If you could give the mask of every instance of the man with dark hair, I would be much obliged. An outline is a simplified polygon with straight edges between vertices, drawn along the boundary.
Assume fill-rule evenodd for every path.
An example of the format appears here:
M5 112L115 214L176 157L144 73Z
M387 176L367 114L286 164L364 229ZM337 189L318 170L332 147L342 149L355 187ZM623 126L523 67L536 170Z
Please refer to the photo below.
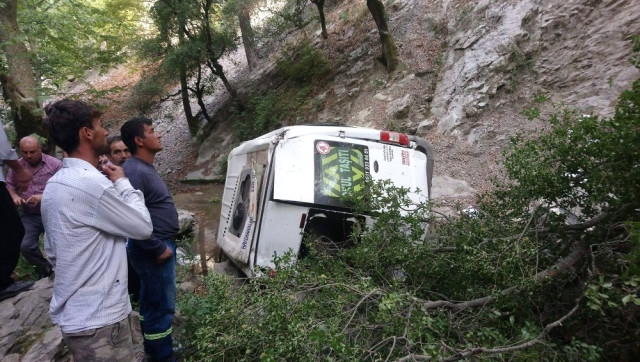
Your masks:
M42 217L45 228L45 249L53 264L56 273L49 313L54 323L60 325L64 339L76 361L130 361L135 359L128 315L132 311L127 289L126 237L145 239L151 235L152 227L150 215L144 204L144 196L132 187L121 168L115 165L100 165L108 180L98 170L99 156L107 152L106 138L109 133L101 126L100 113L83 102L68 100L61 100L45 107L46 118L43 124L54 140L68 155L63 161L63 168L48 181L41 202Z
M2 123L0 123L0 229L3 235L0 238L0 301L14 296L28 289L35 283L31 282L14 282L11 275L18 262L20 255L20 247L24 232L24 228L20 220L20 217L11 197L6 188L2 164L7 164L14 173L14 178L16 182L16 189L23 190L27 188L30 182L32 175L19 163L17 154L10 144L6 135Z
M172 323L175 310L176 289L175 280L176 245L173 239L179 228L177 211L170 192L153 165L156 153L163 149L160 140L161 136L156 132L149 118L133 118L125 123L121 128L122 139L133 155L123 166L125 173L135 188L143 192L146 206L149 210L153 224L153 233L150 239L133 238L129 240L128 249L130 260L140 278L140 303L141 327L144 339L144 351L152 361L175 361L172 345Z
M107 143L109 148L109 152L107 155L110 162L116 165L121 166L125 161L131 157L131 154L129 150L122 140L122 137L115 135L117 136L112 136L107 139Z
M32 174L33 178L28 189L21 192L16 191L16 182L15 175L10 169L7 175L7 189L11 195L16 206L22 207L21 220L26 232L21 243L21 251L24 258L36 267L36 272L39 279L50 276L52 272L52 265L42 254L39 244L39 237L44 231L40 208L40 203L46 183L62 166L61 160L43 153L38 139L32 136L26 136L20 140L19 146L22 156L18 162Z

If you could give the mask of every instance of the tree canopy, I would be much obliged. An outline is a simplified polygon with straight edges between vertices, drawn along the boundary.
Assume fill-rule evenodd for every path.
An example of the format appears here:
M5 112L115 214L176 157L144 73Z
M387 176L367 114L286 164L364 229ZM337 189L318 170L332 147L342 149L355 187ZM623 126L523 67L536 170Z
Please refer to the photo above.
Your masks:
M127 60L130 56L127 50L143 31L143 22L145 10L143 0L101 0L97 1L79 0L1 0L0 6L3 10L0 19L0 74L3 87L3 97L11 108L19 137L34 133L42 134L40 127L41 110L40 106L44 97L59 90L64 81L80 77L90 68L105 70L113 65Z

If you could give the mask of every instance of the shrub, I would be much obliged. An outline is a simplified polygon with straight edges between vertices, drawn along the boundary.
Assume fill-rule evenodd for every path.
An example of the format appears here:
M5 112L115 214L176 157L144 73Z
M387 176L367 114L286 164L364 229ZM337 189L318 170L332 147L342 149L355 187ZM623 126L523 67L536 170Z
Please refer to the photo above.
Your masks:
M142 77L140 81L133 87L133 92L132 97L128 100L127 105L129 108L133 108L142 113L147 112L165 92L163 83L159 81L156 77Z
M324 55L313 46L308 39L303 39L299 44L285 46L282 51L282 55L276 64L276 68L279 74L289 81L293 82L298 85L305 85L319 80L328 75L331 69L329 61L324 56Z
M252 139L256 137L285 125L290 124L299 114L303 114L308 107L308 97L310 93L310 87L305 87L298 89L294 89L272 90L263 95L254 95L250 97L245 109L240 113L233 114L234 123L236 127L236 133L241 141Z

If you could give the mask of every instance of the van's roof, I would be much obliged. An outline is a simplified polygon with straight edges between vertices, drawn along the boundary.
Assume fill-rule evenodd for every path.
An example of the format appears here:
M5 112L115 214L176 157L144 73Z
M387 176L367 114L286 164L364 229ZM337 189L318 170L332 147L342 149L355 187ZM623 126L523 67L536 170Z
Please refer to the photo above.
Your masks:
M342 136L349 138L368 139L378 141L380 137L380 130L370 128L358 127L333 123L321 124L290 126L279 129L268 133L255 139L255 141L267 139L271 139L276 136L280 139L289 139L311 134L315 135Z
M369 128L351 126L333 123L318 123L320 124L289 126L278 129L253 139L244 142L232 150L232 154L241 154L266 149L273 143L308 135L326 136L330 136L355 139L370 140L376 142L380 141L380 130Z

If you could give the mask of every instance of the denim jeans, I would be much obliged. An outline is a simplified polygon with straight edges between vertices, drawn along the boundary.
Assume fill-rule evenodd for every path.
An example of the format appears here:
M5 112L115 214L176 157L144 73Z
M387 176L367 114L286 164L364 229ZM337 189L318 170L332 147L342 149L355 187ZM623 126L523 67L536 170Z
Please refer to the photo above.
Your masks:
M163 240L173 253L172 257L164 263L158 264L155 259L145 254L130 248L128 249L130 262L140 277L140 294L139 307L141 328L144 339L144 349L153 361L169 361L173 359L172 338L172 323L175 311L176 291L175 275L176 251L175 241L170 240Z

